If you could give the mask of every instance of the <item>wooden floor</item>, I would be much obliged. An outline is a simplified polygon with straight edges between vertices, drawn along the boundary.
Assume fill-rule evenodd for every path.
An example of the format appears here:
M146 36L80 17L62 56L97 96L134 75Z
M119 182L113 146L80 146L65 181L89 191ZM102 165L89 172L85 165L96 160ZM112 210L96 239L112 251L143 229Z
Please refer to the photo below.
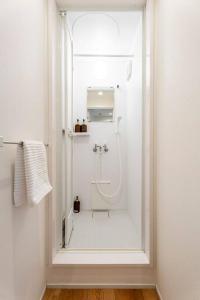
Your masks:
M155 290L151 289L145 289L141 290L137 289L47 289L43 298L43 300L159 300L159 299Z

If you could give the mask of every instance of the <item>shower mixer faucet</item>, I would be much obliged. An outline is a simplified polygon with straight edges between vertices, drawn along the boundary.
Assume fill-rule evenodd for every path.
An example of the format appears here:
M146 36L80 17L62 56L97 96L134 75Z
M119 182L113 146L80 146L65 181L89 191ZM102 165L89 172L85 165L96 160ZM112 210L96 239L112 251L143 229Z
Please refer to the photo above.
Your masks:
M95 144L93 149L93 153L94 151L95 153L99 151L101 154L102 151L106 152L110 151L109 150L106 144L102 145L104 146L96 144Z

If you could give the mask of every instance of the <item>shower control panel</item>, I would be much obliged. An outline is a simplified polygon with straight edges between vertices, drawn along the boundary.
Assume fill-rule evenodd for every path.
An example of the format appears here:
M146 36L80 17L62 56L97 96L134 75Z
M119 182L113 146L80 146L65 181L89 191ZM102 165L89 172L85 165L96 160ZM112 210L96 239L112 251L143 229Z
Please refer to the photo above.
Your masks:
M93 150L93 152L99 152L100 153L105 152L105 153L109 151L108 146L106 144L102 145L95 144Z

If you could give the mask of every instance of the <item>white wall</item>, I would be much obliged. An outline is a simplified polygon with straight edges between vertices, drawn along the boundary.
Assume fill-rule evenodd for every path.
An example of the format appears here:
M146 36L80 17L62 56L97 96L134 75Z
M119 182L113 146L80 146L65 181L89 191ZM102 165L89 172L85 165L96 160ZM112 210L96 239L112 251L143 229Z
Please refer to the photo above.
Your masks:
M46 1L37 0L27 1L8 0L1 3L0 16L0 129L0 135L3 135L7 140L16 141L23 139L37 139L45 141L47 137L46 131L47 127L47 95L46 72ZM7 145L2 149L0 149L0 265L0 299L7 300L39 300L45 285L45 214L46 200L44 200L37 206L32 208L25 205L15 209L12 204L13 168L16 150L16 145Z
M74 43L74 54L132 54L135 35L141 16L141 12L139 11L111 12L113 11L93 11L95 12L88 11L83 12L70 12L68 16Z
M191 1L183 0L158 0L156 9L157 15L157 34L156 39L157 45L156 49L157 63L156 73L157 89L157 179L157 195L158 207L157 211L158 217L157 221L158 235L158 286L164 300L200 300L200 220L199 216L200 208L200 137L199 133L200 125L200 79L199 75L200 65L200 37L199 33L200 23L200 2L196 0Z
M110 201L116 201L116 204L111 205L107 204L101 196L99 202L93 204L94 197L98 199L98 194L95 185L90 182L100 178L100 170L99 155L92 150L95 144L102 144L106 143L109 149L107 153L102 154L102 180L109 180L112 184L100 186L103 192L110 194L114 193L119 184L119 161L117 143L115 132L116 126L116 122L98 123L88 123L88 127L89 137L75 137L74 142L74 190L80 197L82 209L100 208L127 209L127 198L124 178L126 178L125 167L125 151L124 147L125 143L125 100L125 83L127 62L121 61L115 59L79 58L74 61L74 120L78 117L86 118L87 114L87 88L90 86L104 87L115 86L115 100L116 115L120 114L123 118L120 125L120 139L122 151L122 177L123 183L121 193ZM105 70L103 78L99 78L102 74L97 72L99 64ZM116 88L117 83L120 85L120 89Z

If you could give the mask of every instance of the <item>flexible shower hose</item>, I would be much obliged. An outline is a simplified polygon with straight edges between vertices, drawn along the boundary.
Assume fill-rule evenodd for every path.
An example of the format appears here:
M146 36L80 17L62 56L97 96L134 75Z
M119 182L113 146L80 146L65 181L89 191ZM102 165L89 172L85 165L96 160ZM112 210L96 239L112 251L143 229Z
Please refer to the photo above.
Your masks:
M120 137L119 132L116 133L117 145L118 150L119 164L119 184L116 191L112 194L107 194L102 191L97 180L95 180L96 185L98 193L106 199L104 200L110 204L118 202L116 201L111 201L107 199L111 199L117 196L119 193L121 189L122 183L122 163L121 152L120 141ZM100 153L100 160L102 156Z

